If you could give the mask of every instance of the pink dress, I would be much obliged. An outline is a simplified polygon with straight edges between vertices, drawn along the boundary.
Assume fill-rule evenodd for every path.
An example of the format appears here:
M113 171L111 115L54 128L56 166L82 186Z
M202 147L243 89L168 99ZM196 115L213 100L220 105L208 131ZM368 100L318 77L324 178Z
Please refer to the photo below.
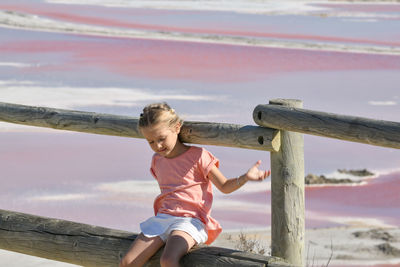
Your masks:
M161 192L154 202L154 211L155 215L160 213L183 217L191 217L196 218L204 223L208 234L208 240L204 243L211 244L222 231L220 224L214 219L210 215L213 198L212 185L211 181L207 177L210 171L213 166L219 166L219 161L209 152L203 148L192 146L186 152L176 157L171 159L163 157L157 154L153 155L151 167L151 173L158 182Z

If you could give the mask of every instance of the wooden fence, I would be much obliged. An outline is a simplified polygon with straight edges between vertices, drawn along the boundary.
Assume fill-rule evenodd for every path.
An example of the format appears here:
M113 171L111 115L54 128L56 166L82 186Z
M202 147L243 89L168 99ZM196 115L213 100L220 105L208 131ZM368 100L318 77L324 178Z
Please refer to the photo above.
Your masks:
M234 264L236 266L304 266L304 236L305 232L304 217L304 160L303 133L393 148L400 148L400 123L313 111L302 109L302 101L286 99L274 99L267 105L259 105L254 109L253 117L258 126L202 122L185 122L180 137L183 142L199 144L245 148L270 151L271 155L271 207L272 257L258 256L247 253L212 247L202 247L195 249L182 259L183 266L225 266ZM136 234L92 226L0 210L0 248L52 259L88 266L116 266ZM28 125L81 132L143 138L137 128L138 119L124 116L18 105L0 102L0 121ZM157 266L160 253L153 257L147 266Z
M30 255L73 264L91 267L115 267L129 247L137 235L133 233L62 220L47 218L4 210L0 210L0 249L8 250ZM201 267L220 266L224 267L239 266L246 266L263 267L267 266L280 267L292 266L278 257L267 257L223 248L203 246L194 248L182 260L182 265L186 267ZM162 250L153 256L146 266L159 266L160 257Z

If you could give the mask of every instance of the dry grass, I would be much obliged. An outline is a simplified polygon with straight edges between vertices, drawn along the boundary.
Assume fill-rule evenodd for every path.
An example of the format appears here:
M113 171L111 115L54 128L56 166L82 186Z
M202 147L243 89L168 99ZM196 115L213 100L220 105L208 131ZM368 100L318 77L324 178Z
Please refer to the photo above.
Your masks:
M313 259L312 257L312 262L310 263L309 251L310 249L310 243L309 243L307 251L306 263L306 267L319 267L316 265L314 265L315 261L315 250L314 252ZM322 267L328 267L332 259L333 255L333 247L332 238L331 241L331 245L330 247L331 251L330 256L326 264L319 266Z
M243 251L257 254L264 255L268 252L267 248L263 245L262 245L260 240L255 239L250 239L247 235L242 232L241 231L238 237L240 237L239 238L235 246L236 249Z
M251 238L241 231L238 237L238 240L236 241L235 248L236 249L247 252L263 255L267 254L270 255L270 249L267 249L267 247L263 245L261 241L259 239L255 238ZM331 248L330 246L331 251L330 256L328 260L325 264L320 265L315 263L315 254L311 259L309 253L310 246L308 246L306 265L308 267L328 267L332 259L333 255L333 248L332 239L331 241ZM228 236L228 240L232 240L232 236Z

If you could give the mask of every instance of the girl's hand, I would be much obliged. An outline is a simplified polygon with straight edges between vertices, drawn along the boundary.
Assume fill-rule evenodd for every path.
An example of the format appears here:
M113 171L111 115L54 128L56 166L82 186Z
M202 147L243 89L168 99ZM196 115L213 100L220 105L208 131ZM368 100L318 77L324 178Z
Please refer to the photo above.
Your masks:
M268 177L269 176L271 172L269 170L267 171L263 171L258 168L260 165L261 164L261 160L258 160L247 172L245 175L245 176L247 180L257 181L261 181Z

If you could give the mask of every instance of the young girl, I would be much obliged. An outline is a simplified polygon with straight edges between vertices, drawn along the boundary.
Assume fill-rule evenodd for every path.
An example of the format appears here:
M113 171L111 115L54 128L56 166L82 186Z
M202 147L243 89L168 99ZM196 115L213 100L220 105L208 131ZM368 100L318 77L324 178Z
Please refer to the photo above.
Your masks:
M139 129L155 153L152 159L150 171L158 182L161 192L154 202L154 210L155 216L140 224L141 232L120 263L121 267L143 266L164 244L164 250L160 260L161 266L179 266L179 261L194 245L202 243L209 244L214 241L222 230L218 222L210 216L213 197L211 182L222 192L228 194L238 189L250 180L261 181L268 177L270 172L258 170L261 160L254 164L245 174L235 178L227 179L218 169L219 161L209 152L203 148L183 144L178 137L183 122L169 105L165 103L148 105L144 108L139 120Z

